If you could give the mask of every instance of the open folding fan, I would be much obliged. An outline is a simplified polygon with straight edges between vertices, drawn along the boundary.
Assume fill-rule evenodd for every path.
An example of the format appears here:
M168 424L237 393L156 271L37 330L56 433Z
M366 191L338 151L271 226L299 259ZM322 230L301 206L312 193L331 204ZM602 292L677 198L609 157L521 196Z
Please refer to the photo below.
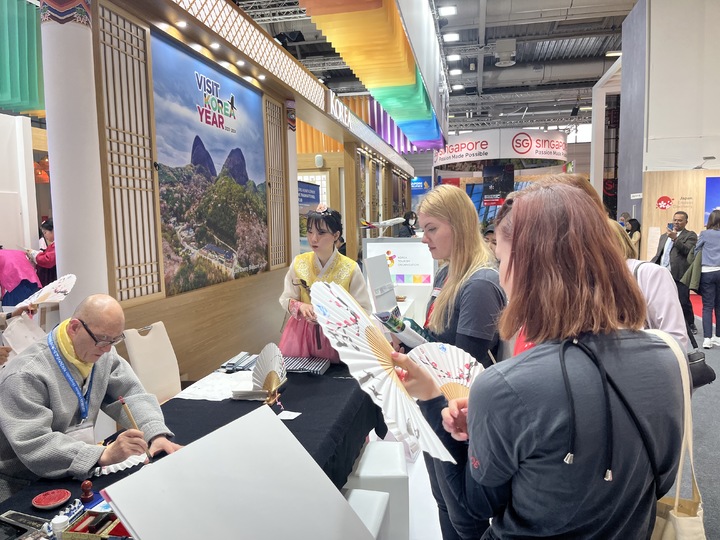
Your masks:
M341 359L348 365L350 372L364 390L382 410L388 428L399 441L406 441L414 450L418 445L432 456L445 461L455 462L422 415L418 406L403 386L396 372L391 358L392 348L381 332L348 292L335 283L315 282L312 287L311 298L317 317L325 335L338 352Z
M66 274L41 289L22 302L17 306L34 305L49 303L58 303L65 299L72 289L76 281L76 276L73 274Z
M253 369L253 386L262 388L268 392L268 402L273 403L277 400L280 387L286 382L286 370L284 358L278 346L273 343L268 343L262 350Z
M483 371L484 367L469 354L456 346L442 343L432 342L420 345L414 348L408 355L416 363L425 367L435 380L443 394L448 400L468 396L471 385L478 374Z
M258 356L252 371L252 387L249 389L249 380L241 387L233 390L232 395L233 399L258 400L263 400L269 404L274 404L277 400L279 396L279 389L286 381L286 371L284 358L277 345L273 343L269 343L262 350Z

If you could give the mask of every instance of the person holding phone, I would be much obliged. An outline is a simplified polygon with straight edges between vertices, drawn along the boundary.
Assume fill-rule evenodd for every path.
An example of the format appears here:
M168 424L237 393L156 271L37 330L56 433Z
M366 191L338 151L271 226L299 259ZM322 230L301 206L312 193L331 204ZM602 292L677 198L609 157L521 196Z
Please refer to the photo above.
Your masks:
M623 212L620 216L618 220L619 224L620 223L624 228L631 218L630 214L627 212Z
M660 265L669 270L676 284L678 296L682 308L686 323L693 333L698 333L694 321L694 316L690 299L688 286L680 281L689 266L688 255L696 246L698 238L695 232L686 229L688 221L688 214L683 211L679 211L674 214L672 222L667 224L668 228L667 232L661 236L656 254L650 261Z

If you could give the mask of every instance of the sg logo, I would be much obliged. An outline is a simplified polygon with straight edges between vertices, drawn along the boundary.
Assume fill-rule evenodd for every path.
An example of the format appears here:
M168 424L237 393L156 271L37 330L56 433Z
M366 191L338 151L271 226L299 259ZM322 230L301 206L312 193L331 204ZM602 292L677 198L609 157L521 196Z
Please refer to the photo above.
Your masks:
M512 147L515 152L519 154L526 154L531 150L532 146L532 137L526 133L522 132L515 135L512 140Z

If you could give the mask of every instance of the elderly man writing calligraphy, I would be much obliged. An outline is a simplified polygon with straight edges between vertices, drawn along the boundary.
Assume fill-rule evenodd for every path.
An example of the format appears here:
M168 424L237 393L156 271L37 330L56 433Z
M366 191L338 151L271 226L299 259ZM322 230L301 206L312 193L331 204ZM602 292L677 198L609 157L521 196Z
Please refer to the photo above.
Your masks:
M0 372L0 426L5 437L0 437L0 490L4 487L6 497L37 477L54 478L69 476L80 479L90 476L94 468L121 462L148 449L153 456L158 451L173 452L180 447L169 440L173 434L167 427L155 396L146 392L126 361L116 353L114 345L122 341L125 321L122 308L116 300L106 295L93 295L83 301L70 319L64 321L43 340L36 343L17 356ZM93 436L93 427L100 408L124 427L132 426L117 398L124 397L140 429L127 429L109 446L96 445Z

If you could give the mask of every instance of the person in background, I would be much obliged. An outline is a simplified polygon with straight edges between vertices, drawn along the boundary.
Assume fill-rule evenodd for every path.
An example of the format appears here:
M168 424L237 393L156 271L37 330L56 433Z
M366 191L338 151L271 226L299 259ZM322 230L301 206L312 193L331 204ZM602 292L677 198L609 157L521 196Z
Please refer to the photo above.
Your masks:
M694 250L696 255L702 250L702 263L700 282L700 293L702 297L702 323L704 339L702 347L708 349L720 345L720 332L717 327L713 336L713 310L716 321L720 321L720 210L715 209L710 213L705 230L701 232Z
M43 287L57 279L56 258L54 236L54 227L52 217L41 224L40 228L47 247L45 250L34 250L28 249L26 252L27 256L36 266L38 275Z
M404 214L404 222L399 226L398 237L416 237L415 229L417 222L417 216L414 211L409 211Z
M673 220L665 234L660 237L656 254L650 261L668 269L674 279L686 322L693 334L698 333L694 321L694 315L690 299L690 288L680 281L690 265L688 261L688 254L694 250L697 242L697 234L693 231L686 229L688 221L688 214L683 211L678 211L673 216Z
M674 283L671 275L664 269L654 264L637 260L632 242L626 231L619 223L608 218L609 223L614 233L619 247L626 260L626 264L636 281L646 301L647 315L645 326L646 328L663 330L671 335L680 343L683 350L687 350L689 343L688 331L678 297L673 291Z
M495 258L481 236L477 211L471 200L463 190L450 185L440 185L427 194L417 209L420 224L424 231L422 242L427 245L433 259L439 262L448 261L436 272L434 287L428 307L425 326L437 341L453 345L465 351L486 367L492 365L497 357L500 343L497 327L497 321L505 305L505 296L500 286ZM444 474L439 469L439 461L426 454L424 456L433 495L437 502L443 540L461 539L466 540L478 538L488 527L487 517L478 519L470 515L459 506L446 504L447 485Z
M11 312L0 312L0 331L4 330L7 326L8 319L20 316L22 313L27 312L31 313L35 311L36 306L25 305L17 308ZM12 350L11 347L5 346L0 346L0 366L4 365L7 361Z
M623 212L620 216L618 220L619 224L620 223L624 228L631 218L630 214L627 212Z
M335 246L339 253L342 255L346 256L346 244L345 240L343 236L339 236L337 240L335 242Z
M495 229L494 224L489 224L485 229L483 233L483 238L486 243L495 256L495 252L497 243L495 236Z
M96 467L119 463L131 456L141 454L147 450L153 455L158 451L173 452L180 447L169 440L173 435L166 425L156 397L146 392L127 362L117 354L114 345L122 341L125 320L122 308L114 298L103 294L90 296L81 302L70 319L66 319L46 337L24 350L0 371L0 428L4 436L0 438L0 491L7 495L38 478L59 478L69 476L78 479L87 479ZM93 427L100 409L126 428L109 446L95 444ZM140 429L133 429L118 397L123 397Z
M41 282L32 264L26 256L25 252L18 250L0 249L0 296L3 306L14 306L23 301L39 290L42 286Z
M322 332L312 305L310 295L310 287L317 281L337 283L347 290L367 313L371 313L372 306L365 280L357 263L351 259L339 253L334 245L343 232L342 221L340 213L321 204L316 211L307 213L307 238L312 251L296 256L285 278L283 291L279 299L280 304L290 315L280 340L279 347L283 355L291 357L312 357L325 358L339 363L339 355Z
M641 236L640 229L641 227L639 222L637 219L631 218L625 224L625 229L631 241L633 247L634 255L632 258L639 259L640 253L640 246Z
M535 348L486 369L471 386L469 398L446 401L427 371L402 354L393 353L394 362L402 369L407 390L418 399L422 412L458 463L439 463L449 486L446 496L454 496L450 503L493 522L482 539L519 538L649 538L653 527L658 498L668 491L676 479L683 437L683 390L676 356L662 338L641 331L645 320L645 302L616 244L606 216L590 198L575 187L555 183L524 190L505 203L496 222L500 279L510 301L498 322L502 338L509 339L522 327ZM645 442L619 395L644 429Z

